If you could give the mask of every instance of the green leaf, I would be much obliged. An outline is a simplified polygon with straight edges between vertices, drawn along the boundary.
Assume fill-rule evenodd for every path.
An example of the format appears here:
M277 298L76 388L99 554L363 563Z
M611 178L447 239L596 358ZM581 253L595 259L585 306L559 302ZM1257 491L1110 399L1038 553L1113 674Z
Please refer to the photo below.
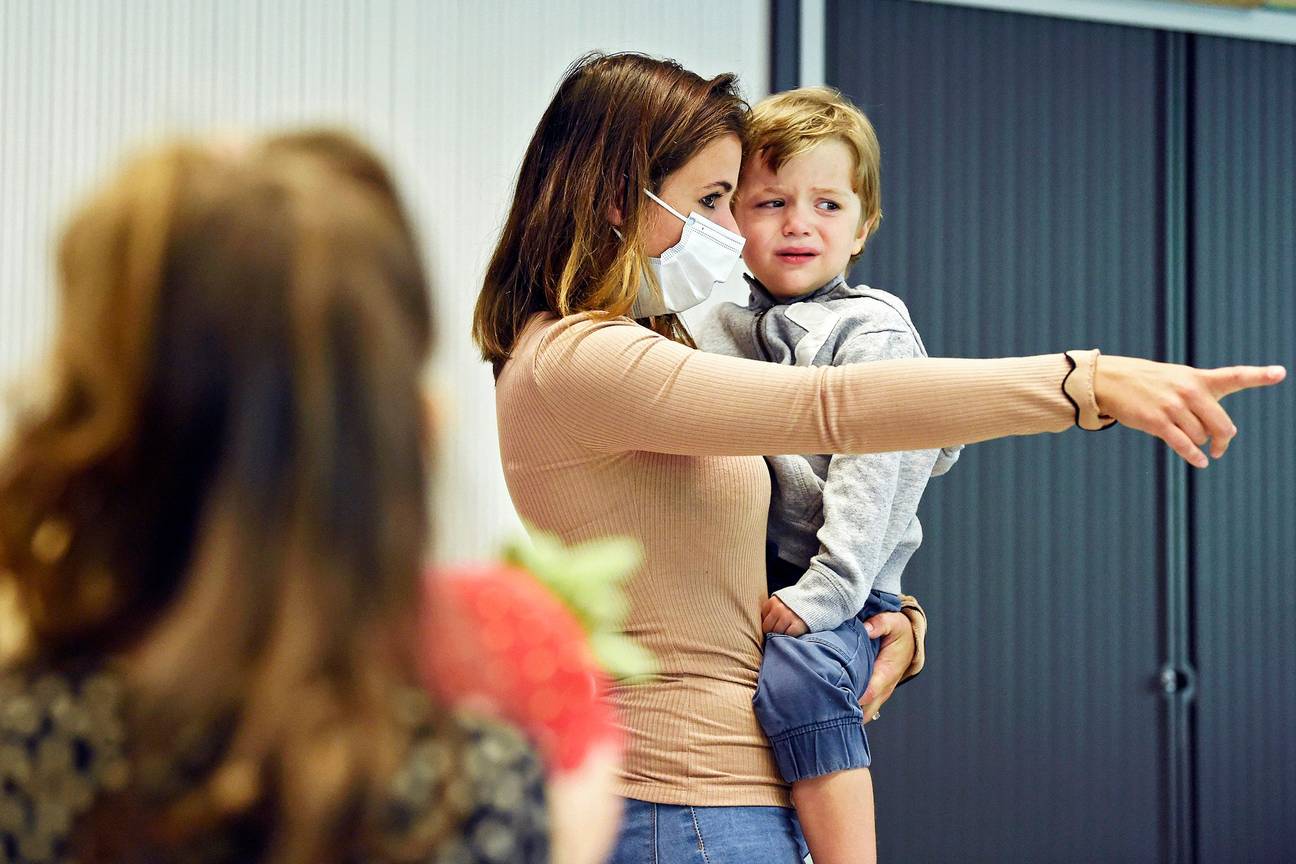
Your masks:
M619 680L642 680L655 674L658 665L651 653L622 632L630 607L623 588L642 562L642 549L636 541L623 537L603 538L568 547L552 534L533 530L528 526L531 542L518 542L507 545L504 554L506 562L526 570L549 589L573 614L587 634L594 657L609 675Z

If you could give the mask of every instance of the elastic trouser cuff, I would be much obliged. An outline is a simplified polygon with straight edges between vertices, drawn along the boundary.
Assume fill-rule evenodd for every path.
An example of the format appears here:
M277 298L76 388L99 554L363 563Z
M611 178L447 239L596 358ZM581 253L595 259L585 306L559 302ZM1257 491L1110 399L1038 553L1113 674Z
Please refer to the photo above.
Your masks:
M839 771L871 766L871 756L866 735L859 716L850 716L800 727L770 739L778 768L784 780L790 783Z

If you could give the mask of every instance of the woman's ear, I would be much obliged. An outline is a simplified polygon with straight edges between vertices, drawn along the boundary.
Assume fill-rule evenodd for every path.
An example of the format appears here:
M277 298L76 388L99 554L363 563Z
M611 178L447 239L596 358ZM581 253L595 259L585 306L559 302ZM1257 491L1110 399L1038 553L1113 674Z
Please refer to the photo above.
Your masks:
M608 183L605 188L608 199L605 210L605 217L610 225L616 228L624 227L625 219L626 203L632 193L629 181L629 173L623 173L621 183Z

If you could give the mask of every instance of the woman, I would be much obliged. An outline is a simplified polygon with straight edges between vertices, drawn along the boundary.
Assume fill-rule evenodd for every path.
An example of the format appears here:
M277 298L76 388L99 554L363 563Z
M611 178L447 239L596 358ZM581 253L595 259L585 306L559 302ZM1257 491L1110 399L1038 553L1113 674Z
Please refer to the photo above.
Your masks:
M367 150L339 135L311 134L248 142L173 143L133 162L75 216L60 245L61 309L48 399L21 419L0 471L0 593L15 601L27 632L0 673L0 858L9 861L545 861L548 844L542 774L536 755L507 729L442 711L419 685L421 568L427 536L426 427L419 381L431 338L426 282L414 238L387 173Z
M1199 370L1083 351L1006 361L920 360L826 369L775 366L698 353L675 317L728 275L742 247L729 207L739 168L745 108L729 75L706 81L672 63L628 54L585 57L570 69L541 120L523 161L512 207L485 279L474 322L475 340L496 370L501 456L511 494L522 518L569 541L609 534L631 534L645 545L645 567L630 585L629 632L657 655L662 673L650 683L621 687L618 696L630 738L619 790L629 801L614 861L800 861L801 840L789 803L751 709L761 645L759 608L765 597L764 536L769 479L760 454L843 453L932 448L1010 435L1100 427L1116 420L1161 437L1193 464L1205 464L1197 445L1211 439L1213 456L1221 456L1236 430L1217 400L1232 390L1280 380L1281 369ZM894 685L895 670L905 668L912 642L885 647L867 699ZM886 633L898 630L893 616L873 623Z

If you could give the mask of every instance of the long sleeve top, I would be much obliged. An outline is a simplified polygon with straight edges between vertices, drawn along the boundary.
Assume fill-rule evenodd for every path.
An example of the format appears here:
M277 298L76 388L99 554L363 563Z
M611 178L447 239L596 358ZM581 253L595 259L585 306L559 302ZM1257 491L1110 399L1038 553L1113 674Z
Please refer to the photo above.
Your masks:
M614 687L628 741L619 794L653 802L686 805L787 805L790 801L751 708L761 653L760 605L765 596L765 537L770 485L763 454L853 453L936 448L1009 435L1065 430L1075 421L1075 408L1060 388L1072 365L1063 354L1000 360L913 359L833 367L794 367L708 354L670 341L627 319L539 314L527 323L496 383L501 462L511 495L521 518L572 543L609 535L630 535L643 543L646 562L629 584L628 634L656 654L660 672L651 682Z

